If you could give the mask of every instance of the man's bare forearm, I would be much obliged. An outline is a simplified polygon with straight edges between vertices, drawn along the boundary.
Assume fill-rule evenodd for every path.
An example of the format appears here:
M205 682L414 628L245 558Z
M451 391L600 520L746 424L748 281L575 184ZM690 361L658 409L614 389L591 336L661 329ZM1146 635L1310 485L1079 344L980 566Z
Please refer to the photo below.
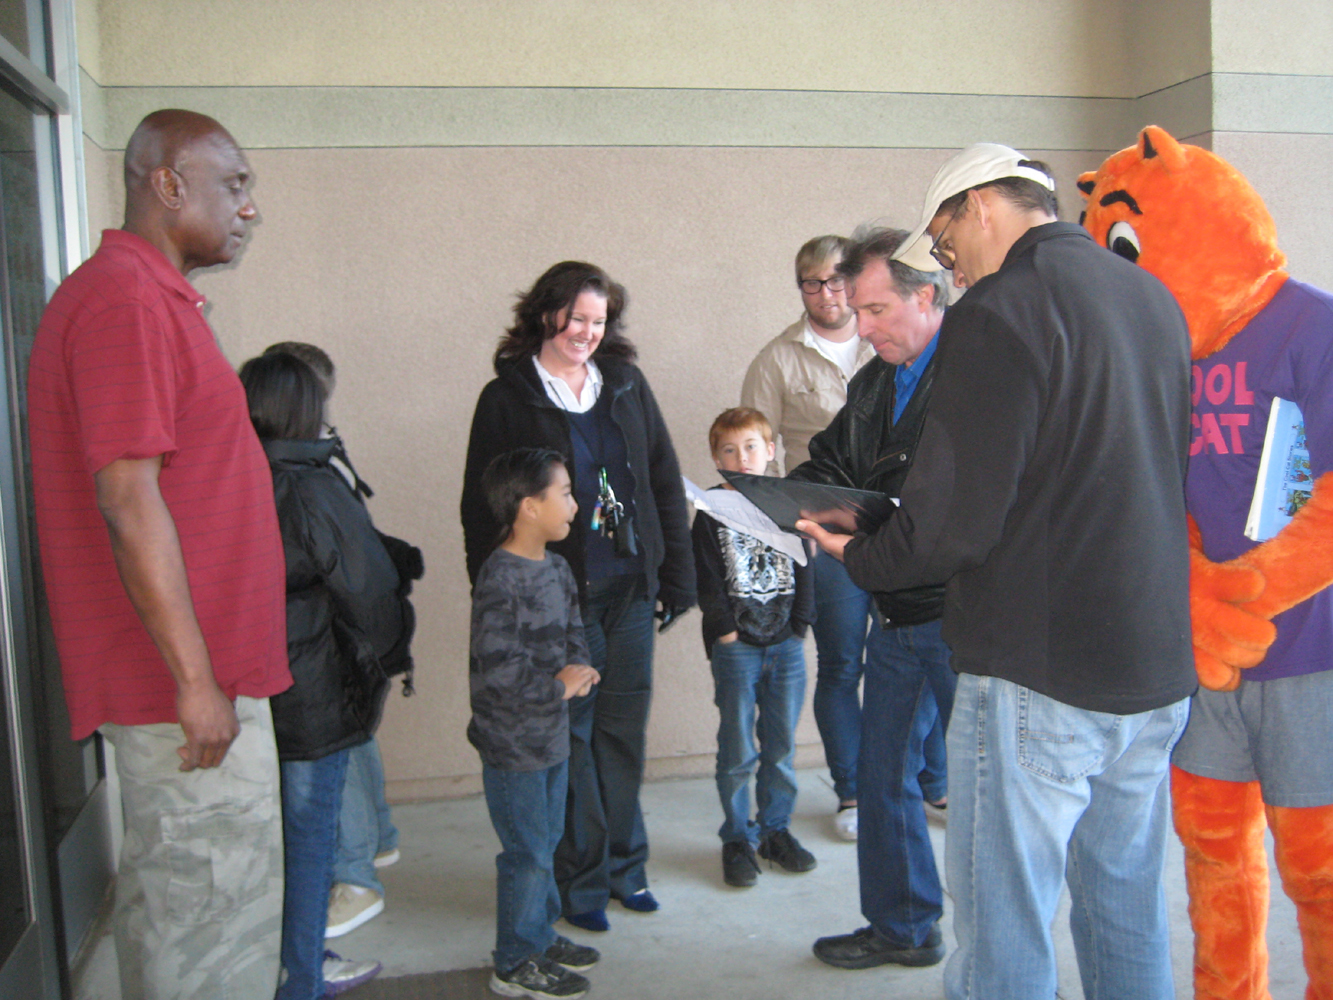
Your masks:
M126 593L175 680L178 689L177 710L187 741L182 753L183 770L219 764L239 730L233 707L216 683L209 654L195 614L179 538L174 521L158 487L161 458L141 460L117 460L99 471L95 477L98 506L107 524L112 549Z

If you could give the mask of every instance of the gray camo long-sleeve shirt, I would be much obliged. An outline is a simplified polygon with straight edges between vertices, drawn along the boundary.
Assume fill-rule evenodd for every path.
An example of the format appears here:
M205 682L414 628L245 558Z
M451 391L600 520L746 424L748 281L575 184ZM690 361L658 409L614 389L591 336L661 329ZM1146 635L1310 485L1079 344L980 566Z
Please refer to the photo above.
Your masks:
M468 739L478 750L484 764L501 770L532 771L558 764L569 756L568 702L563 698L564 688L555 675L569 663L591 663L580 616L576 583L565 559L549 550L542 561L534 561L497 548L480 567L473 590L470 655L470 687L473 715L468 728Z

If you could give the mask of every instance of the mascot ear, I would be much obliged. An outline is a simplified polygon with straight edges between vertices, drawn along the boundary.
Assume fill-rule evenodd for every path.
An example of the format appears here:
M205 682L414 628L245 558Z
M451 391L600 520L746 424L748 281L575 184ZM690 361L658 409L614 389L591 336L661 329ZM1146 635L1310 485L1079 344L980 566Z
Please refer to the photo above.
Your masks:
M1085 201L1090 197L1095 187L1097 171L1087 171L1079 175L1076 184Z
M1171 173L1184 169L1186 160L1184 147L1162 128L1151 124L1142 130L1139 137L1139 151L1143 159L1159 159L1164 167Z

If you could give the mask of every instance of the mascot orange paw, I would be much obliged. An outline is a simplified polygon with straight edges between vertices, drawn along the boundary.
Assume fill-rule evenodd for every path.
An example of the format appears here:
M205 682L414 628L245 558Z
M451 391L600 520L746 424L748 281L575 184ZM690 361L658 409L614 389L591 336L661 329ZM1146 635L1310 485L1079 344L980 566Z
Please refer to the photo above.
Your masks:
M1242 603L1244 610L1264 618L1270 618L1307 599L1333 582L1333 473L1325 473L1316 480L1310 498L1278 534L1243 555L1244 564L1259 569L1267 583L1262 593Z
M1212 690L1233 690L1240 682L1240 670L1258 665L1277 635L1272 622L1239 605L1260 599L1265 589L1265 579L1260 571L1242 562L1214 563L1196 549L1191 549L1190 603L1196 670L1201 685Z

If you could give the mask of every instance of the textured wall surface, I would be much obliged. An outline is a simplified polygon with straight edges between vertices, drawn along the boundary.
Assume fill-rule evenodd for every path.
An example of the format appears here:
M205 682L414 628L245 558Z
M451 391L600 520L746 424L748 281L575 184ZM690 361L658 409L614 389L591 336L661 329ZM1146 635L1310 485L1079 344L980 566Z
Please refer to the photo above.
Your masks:
M1328 5L1301 0L1259 25L1240 0L1171 0L1157 4L1079 0L997 6L969 0L948 5L840 0L818 4L696 4L670 2L341 0L289 5L243 0L78 0L90 229L120 224L120 148L141 114L160 106L186 106L217 115L251 152L261 222L238 263L195 276L226 354L237 364L275 340L308 339L329 348L340 369L332 416L377 495L371 507L379 525L423 547L429 571L418 587L418 697L392 697L381 734L393 795L418 798L476 790L478 759L465 740L468 591L456 508L471 410L515 294L560 258L595 260L629 288L628 328L665 412L686 474L704 486L714 481L704 435L713 415L736 402L743 370L759 347L800 314L790 261L804 239L873 219L910 227L929 176L955 147L983 138L1011 143L1055 165L1067 219L1081 207L1072 180L1153 121L1232 158L1269 201L1296 276L1333 287L1326 209L1314 194L1333 180ZM695 613L660 642L650 742L650 774L710 772L717 722ZM800 731L804 760L819 759L818 737L808 707Z
M241 0L207 4L198 0L100 0L100 83L121 86L399 86L733 88L896 91L942 93L1133 96L1207 70L1206 47L1197 42L1200 18L1206 26L1207 5L1196 0L1167 0L1146 13L1130 0L1055 0L997 5L981 0L955 0L946 7L920 0L888 4L853 0L699 3L682 0L508 0L460 0L446 4L407 0L325 0L310 4ZM1151 86L1134 79L1144 69L1132 51L1145 52Z

